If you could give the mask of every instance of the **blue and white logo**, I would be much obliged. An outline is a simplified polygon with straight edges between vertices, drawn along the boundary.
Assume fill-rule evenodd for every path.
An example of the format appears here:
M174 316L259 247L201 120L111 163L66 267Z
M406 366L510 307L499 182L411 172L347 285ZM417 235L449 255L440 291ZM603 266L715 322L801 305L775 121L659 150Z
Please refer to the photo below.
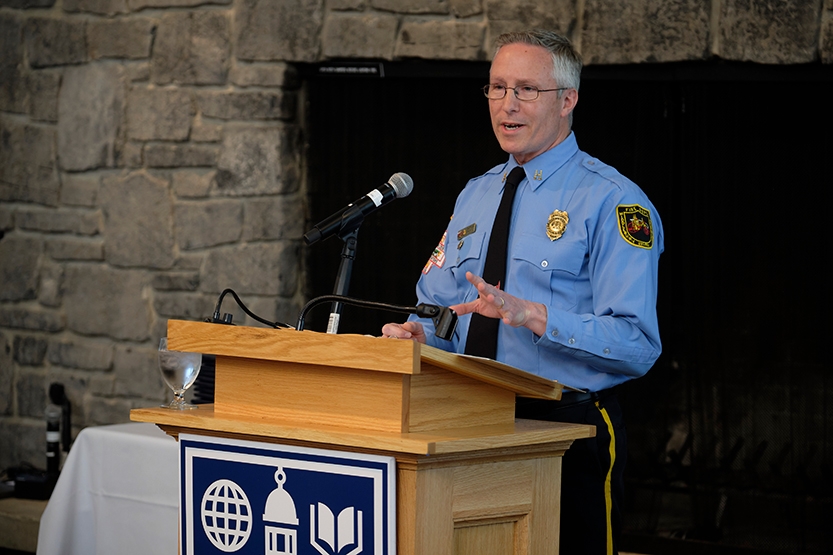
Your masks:
M182 434L180 438L182 553L186 555L217 553L237 553L273 555L395 555L395 458Z

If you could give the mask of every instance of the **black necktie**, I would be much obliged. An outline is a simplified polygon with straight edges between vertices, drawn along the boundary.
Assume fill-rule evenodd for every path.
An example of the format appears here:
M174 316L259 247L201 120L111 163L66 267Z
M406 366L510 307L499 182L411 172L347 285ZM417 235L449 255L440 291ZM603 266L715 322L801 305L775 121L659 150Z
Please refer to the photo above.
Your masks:
M506 180L503 195L496 214L489 242L483 274L483 279L488 283L505 290L508 237L513 203L518 184L524 179L525 173L522 167L518 166L512 170ZM500 320L495 318L488 318L476 313L472 315L464 353L494 359L496 356L497 338Z

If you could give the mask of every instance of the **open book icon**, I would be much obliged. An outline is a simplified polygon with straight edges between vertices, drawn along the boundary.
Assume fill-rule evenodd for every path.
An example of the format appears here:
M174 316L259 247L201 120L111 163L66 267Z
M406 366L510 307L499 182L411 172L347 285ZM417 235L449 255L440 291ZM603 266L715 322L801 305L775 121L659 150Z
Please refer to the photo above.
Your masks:
M316 505L310 505L310 543L323 555L357 555L363 550L362 532L362 512L354 507L348 507L342 510L336 518L330 508L319 501ZM353 546L353 548L346 552L342 551Z

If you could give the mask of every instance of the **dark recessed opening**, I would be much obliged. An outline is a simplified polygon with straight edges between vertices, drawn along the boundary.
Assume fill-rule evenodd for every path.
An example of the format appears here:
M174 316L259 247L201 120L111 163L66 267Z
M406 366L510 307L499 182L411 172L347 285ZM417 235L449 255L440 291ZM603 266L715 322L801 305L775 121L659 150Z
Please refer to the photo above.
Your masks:
M830 179L826 167L833 145L829 128L833 120L833 72L818 64L784 67L714 62L658 65L586 67L573 127L580 147L638 183L652 199L664 222L667 249L661 261L659 310L664 353L647 377L626 385L622 396L629 427L631 500L625 526L641 538L674 533L728 547L765 548L773 552L820 552L831 538L814 515L831 509L833 446L831 439L833 379L823 356L830 307L825 247ZM454 199L467 180L506 160L491 132L486 102L478 88L487 82L488 64L415 62L398 64L373 62L386 77L321 76L313 66L302 68L307 94L308 175L312 224L385 182L390 175L401 170L414 177L414 192L369 216L361 228L350 294L361 299L413 305L414 284L453 211ZM308 297L332 293L342 242L333 239L307 249ZM382 323L401 320L399 315L345 307L339 333L378 334ZM657 502L682 502L685 517L674 524L663 520ZM307 319L308 329L325 330L328 307L319 307Z

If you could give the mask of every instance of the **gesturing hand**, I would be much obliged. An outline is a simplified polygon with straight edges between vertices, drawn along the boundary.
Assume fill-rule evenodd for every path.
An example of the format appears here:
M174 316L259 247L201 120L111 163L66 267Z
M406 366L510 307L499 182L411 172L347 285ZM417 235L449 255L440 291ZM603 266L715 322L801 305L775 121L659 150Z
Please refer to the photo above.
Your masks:
M501 319L505 324L515 327L527 327L540 336L545 332L547 312L544 305L516 297L488 283L480 277L467 271L466 278L471 284L477 288L479 295L476 300L449 307L459 315L478 313L485 317Z

